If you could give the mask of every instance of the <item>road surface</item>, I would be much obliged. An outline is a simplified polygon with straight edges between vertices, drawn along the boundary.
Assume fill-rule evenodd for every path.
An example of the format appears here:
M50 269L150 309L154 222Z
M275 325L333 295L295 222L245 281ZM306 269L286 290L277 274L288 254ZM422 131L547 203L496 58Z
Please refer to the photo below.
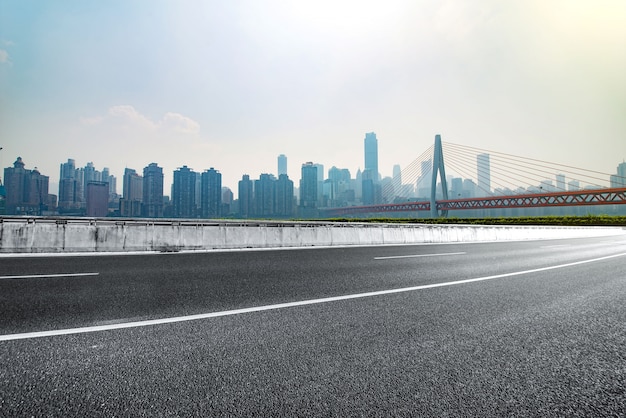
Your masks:
M0 257L0 416L516 416L626 416L626 235L607 238L467 244L422 245L135 255Z

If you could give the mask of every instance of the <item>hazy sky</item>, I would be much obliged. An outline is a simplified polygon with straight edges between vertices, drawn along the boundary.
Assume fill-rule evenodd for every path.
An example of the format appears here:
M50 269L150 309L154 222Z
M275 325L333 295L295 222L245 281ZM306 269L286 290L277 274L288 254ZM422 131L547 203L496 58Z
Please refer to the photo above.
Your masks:
M151 161L164 167L167 195L173 170L185 164L199 172L214 166L223 174L223 185L235 189L242 174L277 173L277 155L287 154L291 179L298 184L301 164L308 161L350 169L353 176L363 164L363 140L366 132L376 131L379 141L379 165L382 176L391 175L393 163L406 167L432 144L436 133L446 141L612 173L626 155L626 0L466 0L452 1L230 0L226 1L142 0L0 0L0 147L0 163L6 168L20 155L28 168L38 167L57 186L60 163L72 157L80 167L91 160L99 171L106 166L117 176L119 193L124 166L140 171Z

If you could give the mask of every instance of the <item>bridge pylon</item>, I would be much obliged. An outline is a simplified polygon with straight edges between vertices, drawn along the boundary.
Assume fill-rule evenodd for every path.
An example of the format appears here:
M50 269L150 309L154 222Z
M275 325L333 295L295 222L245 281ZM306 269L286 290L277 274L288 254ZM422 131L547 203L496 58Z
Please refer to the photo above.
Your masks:
M444 200L448 200L448 192L442 147L441 139L441 135L437 134L435 138L434 154L433 159L432 174L431 193L430 202L431 216L435 218L440 217L447 217L448 214L448 210L443 210L439 213L436 200L437 176L439 172L441 181L440 182L442 189L442 196Z

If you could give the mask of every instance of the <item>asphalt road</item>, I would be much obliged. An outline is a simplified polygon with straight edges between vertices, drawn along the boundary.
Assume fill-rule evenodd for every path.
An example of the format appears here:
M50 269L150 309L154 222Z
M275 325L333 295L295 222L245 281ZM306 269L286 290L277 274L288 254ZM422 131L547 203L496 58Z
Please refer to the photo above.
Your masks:
M620 237L548 241L197 253L68 257L0 257L0 416L502 416L626 416L626 234Z

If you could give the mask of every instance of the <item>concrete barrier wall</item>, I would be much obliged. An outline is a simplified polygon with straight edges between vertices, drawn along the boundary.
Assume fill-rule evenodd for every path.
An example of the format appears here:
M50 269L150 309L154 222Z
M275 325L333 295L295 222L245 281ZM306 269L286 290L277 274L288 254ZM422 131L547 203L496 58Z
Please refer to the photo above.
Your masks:
M156 220L65 219L35 218L0 218L0 253L112 252L201 250L245 248L271 248L346 245L366 245L489 241L572 238L626 234L626 229L617 227L484 226L476 225L438 225L300 222Z

